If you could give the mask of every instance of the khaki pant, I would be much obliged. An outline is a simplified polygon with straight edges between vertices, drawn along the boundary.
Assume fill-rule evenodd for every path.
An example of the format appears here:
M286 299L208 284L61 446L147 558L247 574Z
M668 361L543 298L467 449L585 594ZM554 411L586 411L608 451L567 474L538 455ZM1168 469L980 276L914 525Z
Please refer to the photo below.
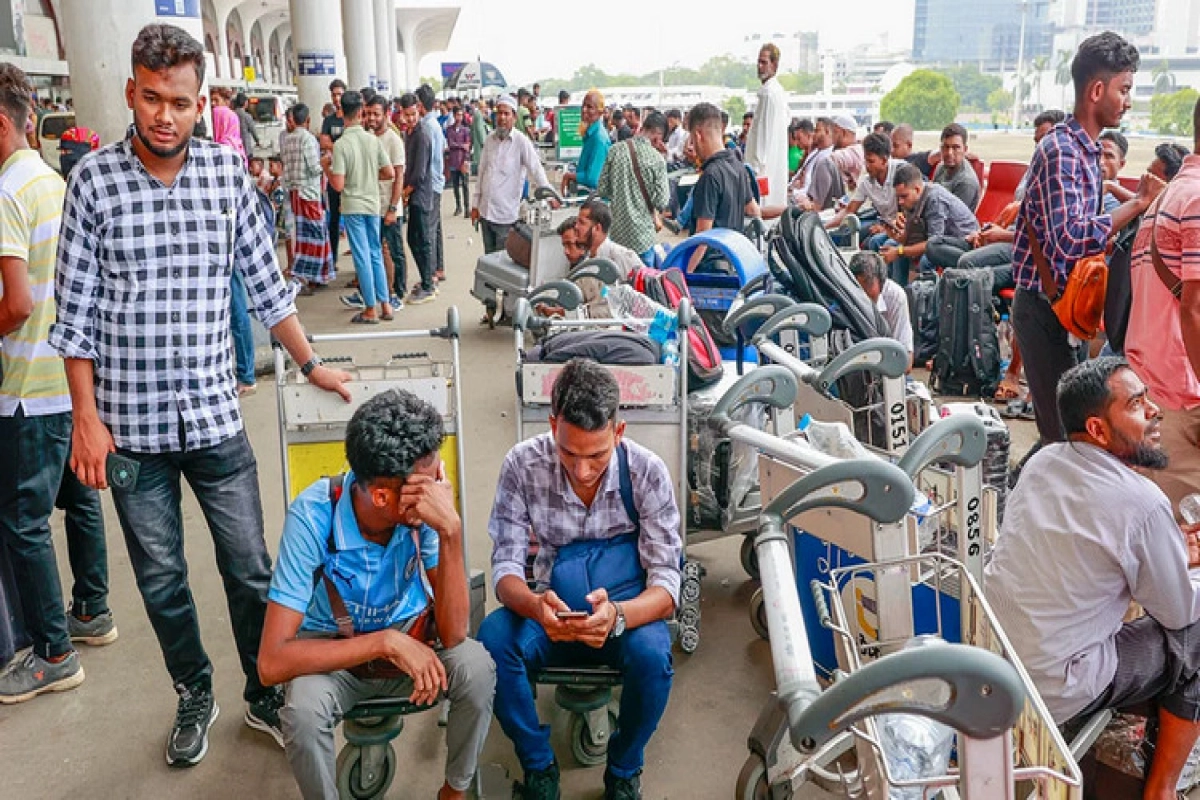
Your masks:
M1168 497L1177 516L1179 503L1182 498L1192 493L1200 492L1200 407L1189 410L1162 410L1161 443L1170 459L1168 467L1163 470L1144 470L1143 474L1155 483Z

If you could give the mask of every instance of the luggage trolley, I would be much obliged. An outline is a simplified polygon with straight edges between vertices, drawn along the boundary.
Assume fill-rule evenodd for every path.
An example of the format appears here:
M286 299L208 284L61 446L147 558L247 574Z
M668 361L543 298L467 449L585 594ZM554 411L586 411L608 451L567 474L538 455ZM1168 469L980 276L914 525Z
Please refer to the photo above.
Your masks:
M361 365L348 357L326 357L324 362L352 373L350 404L308 383L294 366L288 370L284 350L275 348L275 368L284 508L311 482L346 471L344 440L346 427L355 410L374 395L392 389L404 389L429 402L442 415L446 437L440 452L465 531L469 530L466 487L459 351L460 326L457 308L450 307L444 327L427 330L311 335L307 338L313 345L438 340L449 343L449 358L435 358L424 352L397 352L381 364ZM374 798L384 796L397 771L395 752L390 743L403 729L403 716L429 708L410 703L407 698L382 697L366 700L347 710L343 720L346 743L337 760L338 789L343 798ZM471 570L464 538L464 558L468 573L471 599L470 630L473 635L482 622L486 591L483 571ZM441 725L449 706L443 702Z

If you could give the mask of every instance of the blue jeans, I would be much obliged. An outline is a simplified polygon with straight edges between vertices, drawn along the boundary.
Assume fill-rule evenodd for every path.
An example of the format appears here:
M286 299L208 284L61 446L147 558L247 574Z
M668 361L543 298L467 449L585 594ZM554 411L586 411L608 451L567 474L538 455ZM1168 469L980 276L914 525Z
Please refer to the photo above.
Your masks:
M866 234L864 239L865 243L864 249L876 252L889 241L889 235L883 232L875 234Z
M513 743L523 769L527 772L548 768L555 759L550 744L550 728L539 723L529 674L545 667L608 665L620 669L624 679L617 730L611 735L608 750L608 767L617 777L631 777L643 767L645 748L665 711L671 687L673 674L670 637L665 621L659 621L626 631L622 637L611 639L599 650L580 643L552 643L538 622L528 620L503 607L488 614L477 636L496 662L496 693L494 711L505 733Z
M231 331L234 344L235 358L235 376L238 384L251 385L256 384L255 369L255 349L251 324L248 309L248 301L243 278L238 270L234 269L232 273L231 288Z
M174 685L211 687L212 665L201 642L197 611L187 580L181 500L181 476L186 479L202 510L214 541L217 566L223 581L235 641L246 680L244 695L250 701L265 693L257 672L257 659L272 569L264 538L262 509L256 461L244 430L215 446L185 452L141 453L120 449L121 454L137 461L141 470L133 488L111 490L139 589Z
M22 612L22 620L36 652L42 658L53 658L71 650L58 570L48 519L56 506L67 511L66 523L68 551L74 579L72 611L83 616L107 612L108 581L107 554L99 493L82 485L67 466L72 430L71 412L29 417L18 411L14 417L0 417L0 440L6 444L0 457L0 548L10 562Z
M387 246L393 265L393 283L390 291L402 300L407 293L407 264L404 240L404 218L399 215L391 226L384 223L384 218L380 216L380 232L381 242Z
M653 246L638 255L643 264L652 268L655 266L655 249Z
M909 275L912 268L911 259L906 255L895 259L889 266L889 277L903 288L909 284ZM926 255L922 255L917 267L920 273L933 272L935 268ZM899 243L889 237L882 246L897 247Z
M380 238L380 218L372 215L358 214L342 214L342 220L349 242L361 294L367 309L372 309L375 305L389 302L390 293L382 256L382 246Z

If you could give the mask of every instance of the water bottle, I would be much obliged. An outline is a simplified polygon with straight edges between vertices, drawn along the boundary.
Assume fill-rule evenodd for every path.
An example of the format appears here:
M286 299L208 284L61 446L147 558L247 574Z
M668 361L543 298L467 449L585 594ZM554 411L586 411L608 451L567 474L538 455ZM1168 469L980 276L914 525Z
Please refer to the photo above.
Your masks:
M1002 363L1006 366L1012 360L1013 352L1013 329L1007 314L1003 314L996 330L999 346L999 356Z
M661 352L662 353L661 364L674 368L680 364L680 355L677 338L670 338L662 343Z
M909 714L888 714L876 716L881 746L891 776L898 780L922 779L946 774L953 745L954 731L940 722L925 717ZM889 800L921 800L923 796L922 786L909 787L889 786ZM933 636L921 636L910 640L904 647L935 646L943 641Z
M661 344L673 337L678 325L677 315L672 310L665 307L627 285L602 286L601 294L608 304L613 318L617 319L641 321L627 326L646 334Z
M843 459L850 459L867 457L870 455L845 424L840 422L830 423L813 420L809 414L804 414L798 425L798 429L814 448L826 454Z
M919 552L927 552L937 547L938 520L934 513L934 505L926 494L918 489L915 493L913 502L910 508L910 512L915 518L917 522Z
M1180 501L1179 508L1180 515L1184 522L1189 525L1193 525L1200 522L1200 493L1194 493L1186 496Z

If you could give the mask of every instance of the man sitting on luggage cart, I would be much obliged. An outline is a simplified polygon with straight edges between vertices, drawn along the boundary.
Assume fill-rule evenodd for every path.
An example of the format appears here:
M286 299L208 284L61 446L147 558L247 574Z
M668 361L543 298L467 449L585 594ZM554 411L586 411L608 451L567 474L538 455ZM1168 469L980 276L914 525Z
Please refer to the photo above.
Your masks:
M304 490L289 507L270 592L258 662L260 677L267 686L290 681L281 717L287 756L304 798L338 798L333 732L344 713L360 701L374 697L404 697L419 705L433 705L445 691L450 702L445 779L438 800L462 799L473 778L490 723L495 677L492 661L479 642L466 638L470 606L463 552L463 533L451 485L445 481L439 451L443 438L442 418L432 406L407 392L391 390L372 397L353 414L346 431L346 456L352 471L338 478L323 478Z
M1152 702L1157 707L1158 737L1142 797L1148 800L1175 800L1177 783L1200 730L1200 578L1188 568L1200 566L1199 525L1188 525L1181 531L1166 495L1136 470L1164 468L1168 458L1160 442L1161 411L1147 397L1145 386L1123 358L1101 357L1068 370L1057 384L1057 405L1068 441L1048 444L1029 459L1010 499L985 578L985 592L1015 650L1056 722L1074 729L1100 710L1126 708ZM1146 616L1124 623L1132 599L1145 608Z
M656 454L623 438L625 423L618 418L619 388L611 372L591 361L576 358L564 366L553 387L550 432L517 444L508 454L501 469L488 531L494 542L492 561L494 593L503 606L488 615L478 635L497 663L496 715L515 748L524 772L523 797L527 800L559 799L559 769L550 745L550 729L539 723L529 676L544 667L611 665L624 674L619 721L609 741L604 799L638 800L645 748L665 710L673 676L671 644L666 621L675 613L681 581L680 517L668 468ZM534 589L526 583L525 566L532 532L538 547L533 567Z

